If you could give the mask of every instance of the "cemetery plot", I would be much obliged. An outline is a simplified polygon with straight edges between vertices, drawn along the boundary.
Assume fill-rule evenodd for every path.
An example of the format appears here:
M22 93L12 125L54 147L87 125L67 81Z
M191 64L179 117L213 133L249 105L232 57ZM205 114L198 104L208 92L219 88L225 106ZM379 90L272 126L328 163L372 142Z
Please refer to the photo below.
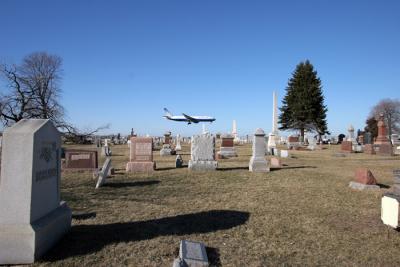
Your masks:
M290 157L278 157L282 162L282 167L266 173L249 173L249 161L252 154L252 144L235 146L238 157L219 160L217 169L210 172L191 172L186 168L190 158L190 144L182 142L180 152L185 168L175 168L176 156L162 157L158 151L153 151L153 161L157 163L157 168L151 173L136 172L125 173L126 164L130 159L129 147L125 144L113 146L112 164L117 173L101 187L94 190L96 182L90 173L64 173L61 182L61 199L67 201L72 210L72 230L50 251L43 256L34 266L47 265L88 265L119 266L123 265L140 266L172 266L174 259L179 258L179 246L181 239L200 242L214 249L211 255L207 247L207 255L211 266L319 265L396 266L400 265L398 254L399 233L388 228L381 220L381 195L392 190L394 170L398 169L400 157L384 157L362 153L350 153L343 157L334 157L340 150L340 145L324 146L324 150L306 151L289 150ZM381 188L376 191L356 191L349 188L349 182L355 180L355 171L361 167L371 170ZM73 146L77 149L91 149L91 146ZM105 159L101 157L99 165L103 166ZM280 152L287 146L278 146ZM272 156L265 156L269 162ZM263 149L257 155L262 156ZM219 144L214 148L219 151Z

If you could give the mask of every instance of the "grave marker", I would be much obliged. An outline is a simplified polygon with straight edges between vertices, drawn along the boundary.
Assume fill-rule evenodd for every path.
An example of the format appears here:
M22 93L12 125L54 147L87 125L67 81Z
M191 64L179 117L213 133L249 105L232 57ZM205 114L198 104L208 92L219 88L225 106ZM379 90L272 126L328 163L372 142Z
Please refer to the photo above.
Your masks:
M38 119L23 119L4 131L3 139L3 154L0 185L0 264L28 264L32 263L47 251L71 228L71 212L66 203L60 201L60 159L61 141L60 134L50 120Z
M265 135L264 131L260 128L258 128L255 133L254 135L254 139L252 149L252 156L249 163L249 171L254 172L268 172L270 171L267 160L265 158L266 145L265 144Z
M126 164L126 172L150 172L154 171L155 167L155 162L153 162L153 155L152 151L153 145L153 141L151 137L131 137L130 156L130 161Z

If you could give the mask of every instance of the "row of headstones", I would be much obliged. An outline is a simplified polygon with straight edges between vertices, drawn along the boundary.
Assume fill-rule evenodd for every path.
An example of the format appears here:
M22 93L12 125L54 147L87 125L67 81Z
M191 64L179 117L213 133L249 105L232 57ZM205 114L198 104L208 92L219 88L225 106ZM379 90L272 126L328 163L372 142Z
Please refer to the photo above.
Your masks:
M209 170L215 170L218 166L215 155L215 137L207 132L206 134L196 135L191 138L191 157L188 164L188 168L191 170L198 170L202 171ZM126 166L126 172L152 172L155 168L155 163L153 160L153 142L151 137L131 137L130 154L130 160ZM253 172L265 172L269 171L269 166L267 160L265 159L266 151L265 134L262 129L257 129L253 139L252 156L249 163L249 170ZM224 141L218 154L221 157L229 157L237 155L235 149L234 151L232 136L226 136ZM288 152L284 150L279 154L283 157L288 157ZM274 153L278 153L276 149Z

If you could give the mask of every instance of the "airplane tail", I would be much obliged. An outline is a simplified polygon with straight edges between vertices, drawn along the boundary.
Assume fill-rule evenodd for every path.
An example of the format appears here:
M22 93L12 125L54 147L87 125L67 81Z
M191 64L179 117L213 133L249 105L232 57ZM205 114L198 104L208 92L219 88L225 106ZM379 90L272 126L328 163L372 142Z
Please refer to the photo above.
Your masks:
M173 116L167 108L164 108L165 114L164 118L165 117L168 117L166 118L171 117Z

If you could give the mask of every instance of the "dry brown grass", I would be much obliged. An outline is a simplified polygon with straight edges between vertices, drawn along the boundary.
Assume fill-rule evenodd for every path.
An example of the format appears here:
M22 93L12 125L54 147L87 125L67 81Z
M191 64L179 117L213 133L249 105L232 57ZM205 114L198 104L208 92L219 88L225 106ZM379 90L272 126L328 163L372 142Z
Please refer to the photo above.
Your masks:
M321 151L292 151L295 158L283 159L284 168L263 174L251 174L247 169L251 151L250 145L238 146L239 158L219 161L219 171L204 173L193 173L185 169L174 169L174 156L160 158L158 151L154 152L158 170L151 175L139 174L125 174L124 170L128 157L128 148L124 146L113 146L113 165L118 171L109 181L107 186L94 190L95 183L90 174L81 173L77 174L69 173L62 176L62 197L72 209L74 217L71 232L67 235L35 265L59 266L63 265L74 266L92 265L99 266L171 266L180 240L185 239L204 242L210 249L213 265L232 266L321 265L327 266L400 266L400 233L388 229L380 222L380 197L388 189L384 188L377 192L357 192L349 190L348 183L353 177L355 169L360 166L370 168L379 183L390 186L392 182L392 169L400 167L399 156L390 158L360 154L351 154L344 158L334 157L338 147L333 146ZM189 146L184 146L183 157L186 164L189 157Z

